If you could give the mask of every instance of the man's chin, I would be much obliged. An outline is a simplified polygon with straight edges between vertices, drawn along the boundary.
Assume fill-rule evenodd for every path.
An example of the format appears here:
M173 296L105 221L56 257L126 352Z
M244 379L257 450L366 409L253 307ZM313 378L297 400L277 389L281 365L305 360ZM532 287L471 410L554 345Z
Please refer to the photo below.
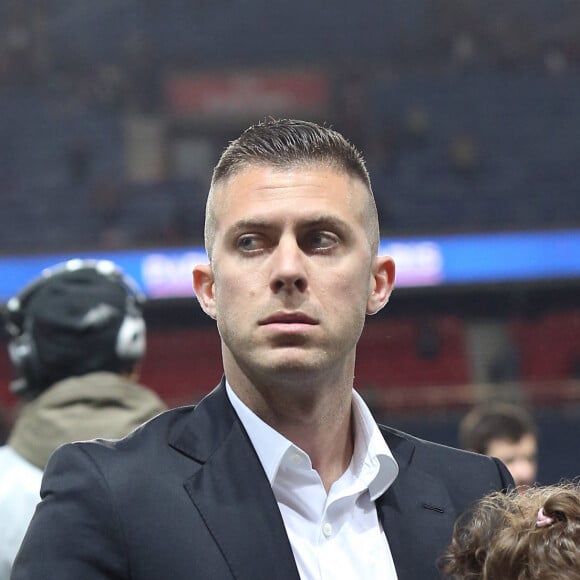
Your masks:
M311 377L323 372L325 366L323 357L312 352L306 352L302 349L296 348L286 348L283 353L281 349L276 352L272 352L262 358L258 363L264 373L269 374L272 378L286 376L293 379Z

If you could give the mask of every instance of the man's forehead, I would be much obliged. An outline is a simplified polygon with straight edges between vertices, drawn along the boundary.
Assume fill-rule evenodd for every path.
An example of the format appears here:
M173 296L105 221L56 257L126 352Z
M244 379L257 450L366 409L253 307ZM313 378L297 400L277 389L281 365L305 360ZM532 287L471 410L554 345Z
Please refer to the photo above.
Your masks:
M522 447L535 447L537 442L535 437L531 434L524 434L521 438L515 439L508 437L501 437L491 440L488 445L488 449L493 449L498 451L505 449L509 449L510 450Z
M332 193L333 197L339 198L343 196L349 204L357 199L369 195L363 182L357 177L351 175L340 169L324 165L310 164L301 164L279 167L268 165L250 165L219 181L212 186L211 199L214 209L233 200L242 199L253 193L266 195L271 194L275 198L277 193L285 193L292 194L302 191L309 194L325 194Z

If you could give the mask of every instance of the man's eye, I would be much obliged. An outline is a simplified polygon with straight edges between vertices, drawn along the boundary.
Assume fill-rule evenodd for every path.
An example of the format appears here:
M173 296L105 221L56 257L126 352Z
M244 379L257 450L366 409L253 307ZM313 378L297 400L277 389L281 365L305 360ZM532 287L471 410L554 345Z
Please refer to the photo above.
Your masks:
M310 235L310 244L313 249L323 250L327 250L334 247L338 244L337 236L328 232L316 232Z
M246 235L239 238L237 245L238 249L245 252L249 252L261 249L263 247L263 243L259 237L250 235Z

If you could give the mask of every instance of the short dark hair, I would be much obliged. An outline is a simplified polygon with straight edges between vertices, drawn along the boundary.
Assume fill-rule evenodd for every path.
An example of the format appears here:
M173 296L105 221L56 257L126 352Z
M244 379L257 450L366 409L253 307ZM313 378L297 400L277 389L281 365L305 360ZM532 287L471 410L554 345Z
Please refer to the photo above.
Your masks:
M459 443L462 448L483 454L487 454L491 442L499 440L507 440L514 443L520 441L527 433L537 437L537 430L534 420L525 408L512 403L491 403L474 407L462 420L459 427Z
M212 184L228 177L248 165L263 164L276 167L284 167L297 164L324 163L342 169L350 175L359 177L371 191L370 178L362 155L354 145L338 132L328 127L319 125L313 122L291 119L267 119L248 128L225 149L213 171Z
M206 210L205 233L206 250L211 260L211 255L215 233L215 219L212 192L216 185L248 167L263 165L281 169L298 165L324 165L344 172L348 175L360 179L369 192L369 236L375 253L378 247L379 234L378 217L369 174L362 153L341 134L334 129L308 121L292 119L277 119L269 118L248 128L227 146L214 169Z

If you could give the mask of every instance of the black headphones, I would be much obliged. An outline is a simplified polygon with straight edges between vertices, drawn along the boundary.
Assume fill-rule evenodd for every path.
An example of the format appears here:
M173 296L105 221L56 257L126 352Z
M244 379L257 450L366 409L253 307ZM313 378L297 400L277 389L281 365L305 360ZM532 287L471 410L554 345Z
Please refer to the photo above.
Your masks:
M120 369L129 370L144 356L146 348L146 327L143 315L144 296L136 282L128 276L113 262L106 260L91 260L73 259L44 270L41 275L30 283L17 295L8 300L5 307L5 327L9 335L8 352L18 378L11 383L11 391L26 398L32 398L48 387L44 371L33 334L34 316L28 310L31 300L38 295L39 291L49 284L77 273L87 272L104 282L108 282L121 289L125 295L123 318L116 335L114 353L118 360ZM103 304L92 310L93 318L101 316L105 325L114 308Z

